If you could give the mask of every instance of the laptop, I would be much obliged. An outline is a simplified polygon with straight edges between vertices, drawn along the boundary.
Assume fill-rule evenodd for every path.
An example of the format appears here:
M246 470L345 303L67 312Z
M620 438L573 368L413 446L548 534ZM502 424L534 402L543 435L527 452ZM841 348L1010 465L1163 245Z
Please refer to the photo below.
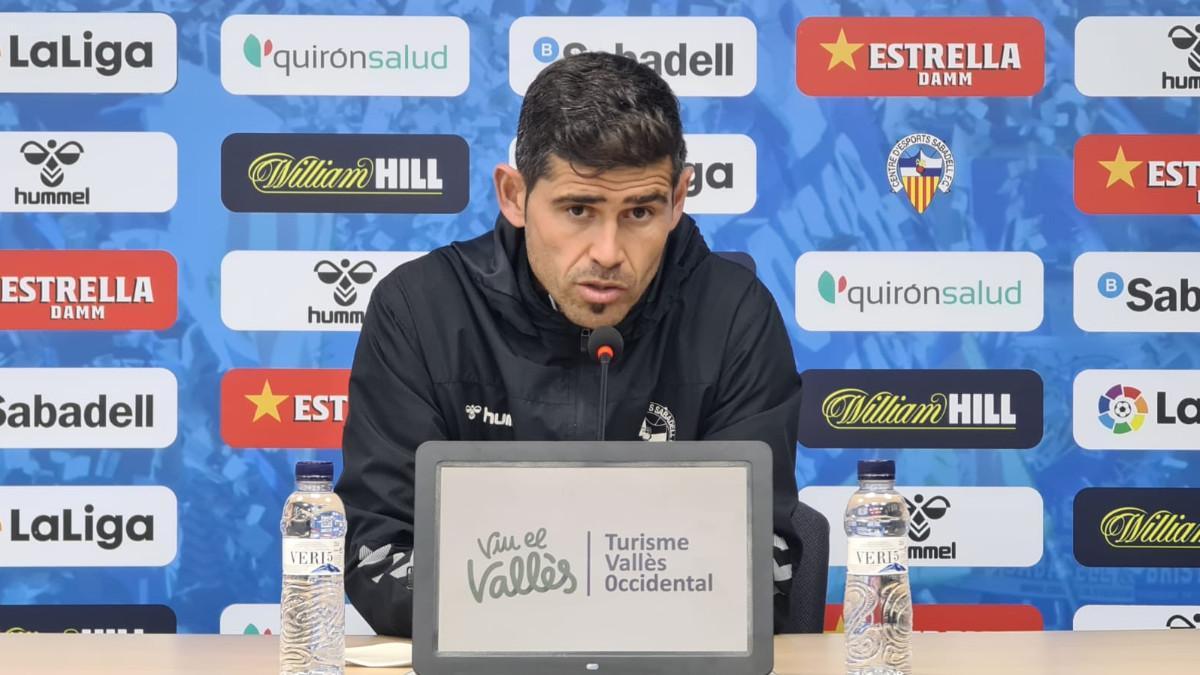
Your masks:
M517 442L439 441L420 445L416 460L413 668L420 675L529 675L565 673L631 675L768 675L773 667L771 450L762 442Z

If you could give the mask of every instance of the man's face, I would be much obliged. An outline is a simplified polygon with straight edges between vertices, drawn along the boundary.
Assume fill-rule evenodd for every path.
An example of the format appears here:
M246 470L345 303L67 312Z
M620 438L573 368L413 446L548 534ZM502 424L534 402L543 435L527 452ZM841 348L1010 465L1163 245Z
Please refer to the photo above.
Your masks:
M680 218L690 170L686 170L675 185L671 180L671 161L666 158L642 168L617 168L594 175L581 166L582 175L559 157L550 156L547 175L539 179L526 197L523 212L512 224L526 229L527 254L534 275L549 293L562 313L574 324L589 328L616 324L624 318L650 285L659 268L667 238Z

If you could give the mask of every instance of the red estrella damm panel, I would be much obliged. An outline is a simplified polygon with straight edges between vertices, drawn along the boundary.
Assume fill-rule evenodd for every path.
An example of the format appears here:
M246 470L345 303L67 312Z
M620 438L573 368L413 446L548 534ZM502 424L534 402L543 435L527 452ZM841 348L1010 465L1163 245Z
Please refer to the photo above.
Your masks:
M221 435L227 445L237 448L272 448L341 449L343 425L348 412L348 391L350 371L346 369L233 369L224 374L221 387Z
M796 81L799 89L810 96L1033 96L1043 88L1045 71L1045 39L1043 26L1037 19L1026 17L819 17L802 20L796 30Z
M1087 135L1076 142L1074 160L1074 192L1076 205L1083 212L1093 214L1200 214L1200 135Z
M166 251L43 250L0 250L0 330L164 330L176 322L178 299L178 276L176 259Z
M1044 629L1043 617L1037 608L1028 605L984 604L916 604L913 617L915 631L945 632L1040 631ZM825 632L843 632L842 619L843 604L826 605Z

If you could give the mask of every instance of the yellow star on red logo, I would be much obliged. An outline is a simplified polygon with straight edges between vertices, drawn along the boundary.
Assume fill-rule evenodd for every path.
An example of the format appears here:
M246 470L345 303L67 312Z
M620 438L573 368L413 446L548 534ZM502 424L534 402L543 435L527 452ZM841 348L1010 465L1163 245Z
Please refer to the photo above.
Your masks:
M1132 187L1136 187L1132 175L1132 171L1143 163L1142 161L1127 160L1123 150L1123 146L1119 146L1115 158L1109 161L1103 160L1098 161L1109 173L1106 185L1106 189L1118 182L1122 182Z
M841 29L836 42L832 43L820 43L821 47L828 51L831 55L829 64L827 70L831 70L839 64L846 64L851 70L856 70L856 64L853 57L856 52L863 47L863 43L852 43L848 42L843 28Z
M252 422L256 422L264 416L269 416L278 421L282 421L277 407L290 396L288 395L278 395L273 393L268 379L263 384L262 391L258 394L245 394L245 398L252 402L255 406L255 413Z

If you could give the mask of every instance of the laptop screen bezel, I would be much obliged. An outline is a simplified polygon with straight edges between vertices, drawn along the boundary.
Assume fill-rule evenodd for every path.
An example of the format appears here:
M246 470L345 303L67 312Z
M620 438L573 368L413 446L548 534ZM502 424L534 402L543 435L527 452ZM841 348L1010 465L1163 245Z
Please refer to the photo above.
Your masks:
M451 673L466 675L508 673L618 672L623 674L714 675L764 674L771 670L773 659L773 590L771 450L765 443L754 441L689 441L668 443L576 441L559 442L459 441L436 441L423 444L417 451L415 508L413 637L414 667L421 675ZM748 652L566 652L451 653L438 651L438 574L437 489L440 466L474 464L593 467L664 465L690 466L743 464L748 467L748 489L750 577L751 585Z

